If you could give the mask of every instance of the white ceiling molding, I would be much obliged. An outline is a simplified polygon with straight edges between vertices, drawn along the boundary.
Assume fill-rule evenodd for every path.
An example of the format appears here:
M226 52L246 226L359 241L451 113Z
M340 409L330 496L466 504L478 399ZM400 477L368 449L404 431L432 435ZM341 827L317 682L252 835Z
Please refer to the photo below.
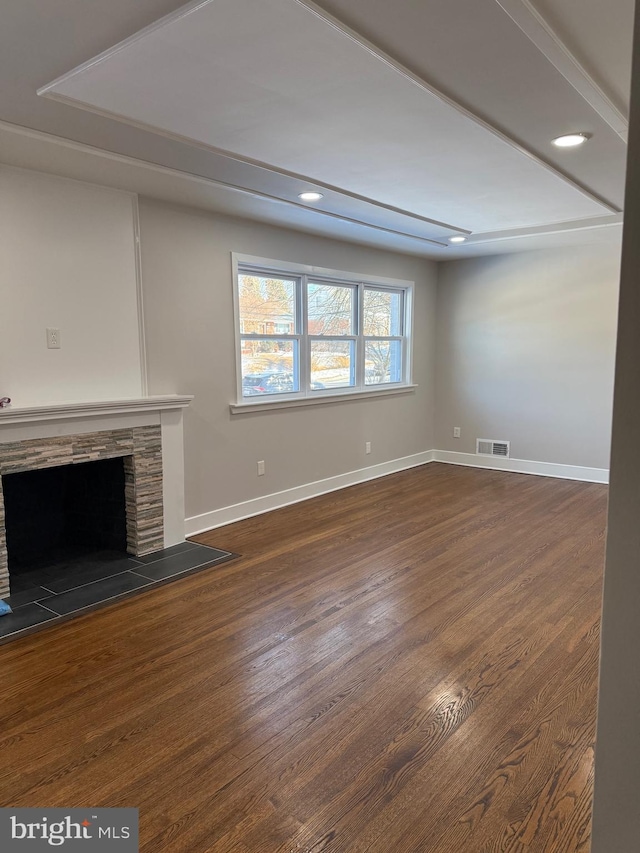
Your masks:
M482 244L501 241L538 237L544 235L564 234L579 231L591 231L604 228L621 227L623 222L623 213L613 215L569 221L525 229L521 228L496 232L476 232L473 236L472 241L465 245Z
M289 230L301 239L312 235L439 260L613 242L621 230L615 212L623 207L626 145L617 115L609 115L617 134L513 17L527 16L574 72L577 64L567 57L565 47L581 65L577 81L587 73L626 119L634 0L502 0L396 0L138 0L111 0L107 5L58 0L55 33L33 3L11 4L0 28L0 145L0 168L22 168L139 194L143 212L159 201L198 211L213 225L220 214ZM68 86L65 104L35 95L39 86L84 62L98 89ZM577 151L557 151L550 140L574 128L594 137ZM315 188L325 196L317 204L303 205L297 194ZM443 246L449 237L466 232L465 243ZM91 101L105 113L91 115ZM155 114L145 101L160 104Z
M295 0L296 3L308 9L324 21L365 49L378 59L384 62L407 79L453 108L459 113L490 132L509 145L581 192L616 214L621 212L620 208L593 192L552 164L545 160L476 113L465 107L419 76L354 30L317 5L313 0ZM616 127L597 110L603 119L626 141L628 122L577 61L560 40L527 0L495 0L533 42L531 35L509 11L507 7L525 4L542 23L567 56L590 83L593 90L599 92L603 101L610 105L612 121L614 111L618 118ZM571 85L596 109L569 77L561 71Z
M353 188L346 190L309 177L301 171L289 171L281 164L273 165L255 157L195 138L191 135L180 135L174 128L162 127L152 121L140 120L132 115L94 103L84 97L74 97L74 87L79 76L90 70L90 75L93 81L99 66L155 32L209 6L212 0L198 0L135 34L124 41L38 90L38 94L78 106L169 138L207 149L223 156L322 187L330 188L345 195L365 201L370 204L422 220L437 227L464 233L466 228L446 224L407 210L402 205L388 204L364 195ZM415 86L486 131L501 142L578 193L584 198L615 214L620 209L535 154L498 129L448 97L318 7L310 0L294 0L297 5L308 10Z
M582 65L550 25L529 0L495 0L498 4L537 48L606 123L626 142L628 130L628 120L589 72Z
M444 244L392 229L376 228L368 223L346 218L342 220L344 228L337 228L341 217L329 217L320 211L215 181L210 178L147 162L41 132L0 121L0 148L3 153L0 168L33 169L54 174L64 178L127 191L177 204L229 215L243 216L280 226L387 249L442 260L474 256L500 250L497 245L508 245L511 252L526 249L532 241L536 248L562 247L570 235L602 233L613 225L621 228L622 214L589 218L526 229L513 229L496 232L479 232L460 245ZM276 205L273 209L283 211L277 216L259 209L248 210L237 206L229 208L228 199L234 197L239 200L254 199L256 203ZM496 245L494 250L484 248L488 244Z
M420 214L323 181L316 178L275 166L266 162L198 141L190 137L159 128L155 125L125 117L118 113L89 105L49 90L64 77L38 90L37 94L58 102L83 109L96 115L122 122L136 128L154 133L162 137L215 153L234 161L259 168L264 171L294 179L313 188L338 193L343 196L362 202L382 210L389 211L452 232L466 235L472 233L468 228L440 221ZM404 73L423 90L434 95L461 114L483 128L578 192L583 196L615 214L620 213L620 208L543 159L486 121L439 92L405 69ZM403 67L390 60L390 66L399 71ZM270 197L288 203L294 203L280 196ZM301 5L307 5L305 0L293 0ZM249 189L238 186L235 188L251 193ZM94 63L86 63L89 68ZM225 184L230 187L235 185Z
M471 233L467 228L434 219L406 209L321 181L316 178L273 166L267 163L201 142L192 138L156 127L83 102L82 109L97 115L121 121L131 126L205 150L214 152L234 161L256 167L265 172L293 179L313 190L332 193L372 206L382 211L386 211L456 234L467 235ZM115 55L141 38L140 32L120 44L58 78L37 91L37 95L75 107L80 106L76 100L56 92L55 87L76 75ZM439 245L448 245L411 233L379 226L354 217L349 217L318 208L310 208L284 196L267 194L251 188L207 178L212 183L252 195L302 207L315 212L399 234L409 236ZM198 0L187 13L183 10L177 15L168 15L141 32L145 34L159 28L165 20L178 20L208 4L213 0ZM570 179L564 179L592 200L609 209L614 209L608 202Z
M284 168L277 168L267 163L248 157L241 156L234 152L212 146L182 135L161 129L146 123L123 117L119 114L85 104L81 104L83 109L94 114L123 122L133 127L152 132L160 136L187 144L194 147L213 152L236 162L256 167L265 172L293 179L312 190L335 193L353 200L361 202L383 211L387 211L450 232L467 235L472 232L467 228L440 221L357 193ZM329 211L310 208L284 196L269 194L243 186L209 178L210 182L250 194L288 203L330 215ZM604 199L584 188L579 184L567 178L567 183L580 190L582 194L604 207L613 211L618 210ZM75 107L79 105L76 100L56 93L49 93L39 89L38 94L55 101ZM357 217L350 221L358 222ZM87 63L88 68L93 63Z
M239 195L266 201L304 212L305 216L331 219L351 225L359 226L372 231L404 238L434 247L448 249L450 243L430 238L409 231L376 224L366 220L317 208L297 201L217 180L204 176L183 172L121 155L30 129L18 127L0 120L0 139L2 132L15 134L78 152L82 152L117 163L160 174L175 176L183 180L198 183L213 188L217 188ZM36 163L13 162L5 155L0 167L21 169L26 168L40 169L42 164ZM86 176L78 176L65 172L62 176L68 179L86 182ZM470 235L469 231L446 226L456 233ZM96 180L95 186L105 186ZM140 190L132 190L135 195Z
M129 47L156 30L162 29L166 24L175 22L189 15L212 2L212 0L191 0L182 7L159 18L149 25L127 37L116 45L104 51L73 69L61 75L50 83L36 90L38 95L46 95L49 91L81 71L85 71L99 64L104 60Z
M403 216L459 234L467 235L471 232L466 228L443 222L355 193L340 187L336 187L309 177L282 169L276 169L267 164L237 155L233 152L214 148L176 134L160 131L141 122L128 120L127 123L145 130L151 130L164 136L209 150L214 150L224 156L239 162L257 166L266 171L290 177L323 190L335 192L353 199ZM162 29L167 23L173 23L189 15L210 4L213 0L192 0L175 12L169 13L121 42L57 78L48 84L37 89L37 95L47 97L77 107L75 100L60 95L55 92L56 87L72 77L93 67L110 58L156 30ZM243 192L291 204L297 203L281 196L271 196L236 185L213 182ZM411 233L380 226L370 225L379 230L395 233L439 245L449 245ZM122 120L121 116L84 104L83 108L98 115ZM316 208L317 212L355 223L370 226L366 221L327 212ZM607 206L607 202L594 195L594 200ZM318 9L312 3L313 11Z

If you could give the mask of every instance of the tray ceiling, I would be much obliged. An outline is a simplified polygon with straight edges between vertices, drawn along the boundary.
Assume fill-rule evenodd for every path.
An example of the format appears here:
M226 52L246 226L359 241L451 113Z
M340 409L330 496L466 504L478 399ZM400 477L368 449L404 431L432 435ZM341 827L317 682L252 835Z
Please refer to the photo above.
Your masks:
M306 230L437 257L538 246L604 228L619 226L624 182L626 103L625 74L630 65L631 0L613 0L605 14L595 0L372 0L201 0L182 6L174 0L90 1L58 0L54 16L28 2L7 9L0 38L0 73L6 83L0 93L0 162L43 168L74 176L93 172L101 182ZM593 136L582 151L559 152L550 145L551 136L579 128ZM297 193L313 186L325 194L319 205L304 207ZM446 243L449 235L472 232L467 244L453 248ZM29 142L14 144L19 132L30 132ZM59 147L45 156L46 140Z
M532 226L600 215L610 209L413 80L296 0L209 0L140 34L45 88L44 93L283 170L446 224L446 230L491 231ZM440 229L425 229L429 237L443 236Z

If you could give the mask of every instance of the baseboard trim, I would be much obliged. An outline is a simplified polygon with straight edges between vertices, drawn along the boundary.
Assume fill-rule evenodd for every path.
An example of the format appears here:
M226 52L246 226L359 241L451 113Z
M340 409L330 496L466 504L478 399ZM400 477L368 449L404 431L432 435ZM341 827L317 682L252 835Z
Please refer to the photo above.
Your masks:
M371 466L271 494L185 519L185 535L189 537L222 526L350 486L425 464L434 460L433 451L425 451L420 453Z
M436 450L430 450L299 486L191 517L185 519L185 535L188 537L337 490L435 461L448 464L596 483L607 484L609 480L609 470L603 469L517 459L485 458L475 454Z
M433 461L449 464L536 475L541 476L605 484L609 483L609 469L603 469L518 459L505 459L493 457L485 457L475 454L450 451L435 450L431 452Z

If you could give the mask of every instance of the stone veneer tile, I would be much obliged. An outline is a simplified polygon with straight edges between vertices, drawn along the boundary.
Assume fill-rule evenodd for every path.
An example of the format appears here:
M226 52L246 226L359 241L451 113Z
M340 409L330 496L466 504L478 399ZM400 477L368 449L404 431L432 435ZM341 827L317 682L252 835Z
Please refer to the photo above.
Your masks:
M38 469L118 457L123 457L125 476L125 495L127 538L127 551L136 556L141 556L163 548L164 539L161 427L154 425L66 436L0 443L0 475ZM0 598L9 595L9 579L4 516L4 503L0 476Z

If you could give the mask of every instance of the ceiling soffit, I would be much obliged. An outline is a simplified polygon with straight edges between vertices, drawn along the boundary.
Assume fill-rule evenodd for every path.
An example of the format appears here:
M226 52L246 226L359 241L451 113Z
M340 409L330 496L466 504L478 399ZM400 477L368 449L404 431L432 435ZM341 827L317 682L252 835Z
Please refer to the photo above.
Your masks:
M402 147L398 158L398 139L379 133L377 159L361 155L359 169L352 165L347 189L334 154L328 143L311 160L277 159L281 152L276 139L272 148L246 149L236 144L238 127L222 122L233 139L214 144L158 127L134 117L114 121L101 107L77 108L35 96L36 88L101 49L147 21L177 5L171 0L140 0L135 11L121 0L110 3L108 21L102 21L100 7L91 14L70 0L60 0L54 19L23 5L7 12L5 33L0 35L0 69L7 85L0 94L0 119L102 148L130 163L126 171L133 184L134 157L169 169L176 182L182 174L192 188L183 195L213 207L237 212L318 232L359 240L371 223L374 243L440 256L448 235L475 231L468 243L454 251L473 251L472 242L520 244L525 234L547 229L558 234L616 223L623 196L625 146L610 126L567 81L496 0L395 0L320 0L323 9L305 0L288 1L334 34L330 55L343 38L351 43L344 57L348 72L361 51L389 72L380 91L392 102L389 112L379 109L378 124L386 122L428 137L418 117L403 123L400 109L419 102L386 89L391 72L418 91L423 101L449 108L456 116L514 154L551 178L538 211L510 205L510 218L490 220L507 207L498 181L488 191L464 170L480 171L489 148L457 149L459 164L440 156L456 149L448 132L439 136L440 146L422 146L417 158ZM568 155L549 148L550 135L579 127L594 135L586 148ZM318 185L325 196L317 210L304 209L297 197L301 182ZM533 173L517 166L511 174L513 196L535 200L519 182ZM282 26L290 35L289 19L277 12L262 26L262 34ZM153 173L159 188L161 169L150 168L138 184L154 195L148 176ZM577 0L535 0L535 7L574 6ZM574 196L596 206L591 211L571 207ZM306 130L316 143L327 129L314 127ZM115 181L105 162L95 173ZM26 156L13 149L16 163L29 167ZM411 187L415 173L429 188ZM579 52L583 68L598 69ZM26 40L32 48L27 62L23 47ZM297 53L303 63L307 54L303 44ZM615 10L631 0L613 0ZM301 88L309 92L308 80L300 79ZM246 9L265 8L257 0ZM385 171L394 177L384 187ZM224 0L217 0L218 11L224 10ZM268 88L272 98L282 92ZM284 92L295 103L296 93ZM596 0L583 0L595 9Z
M166 18L42 89L42 93L242 158L318 181L424 219L425 238L443 239L454 230L483 231L529 227L600 215L611 207L557 173L416 80L298 0L204 0Z

